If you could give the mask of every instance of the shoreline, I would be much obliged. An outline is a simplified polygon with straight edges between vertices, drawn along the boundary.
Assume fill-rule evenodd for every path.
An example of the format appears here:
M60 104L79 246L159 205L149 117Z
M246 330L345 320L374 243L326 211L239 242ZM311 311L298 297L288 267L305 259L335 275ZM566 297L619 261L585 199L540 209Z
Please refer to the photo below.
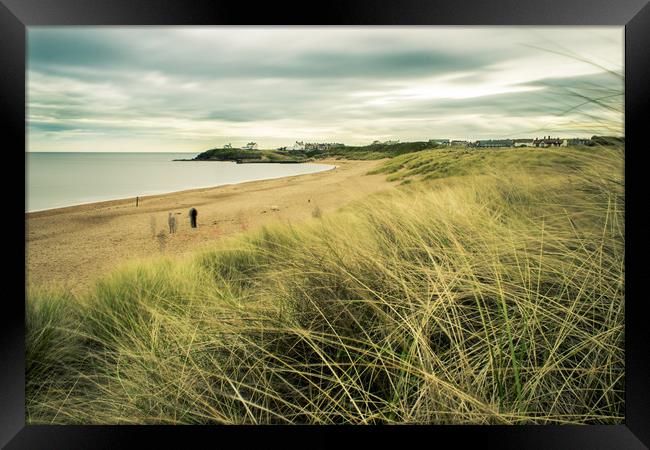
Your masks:
M336 210L350 202L393 187L396 183L387 181L385 175L366 175L384 161L325 160L321 163L336 167L318 172L158 194L140 198L139 207L135 206L134 198L97 202L25 213L27 287L42 285L57 285L72 292L82 289L113 268L133 260L159 256L172 257L191 253L223 238L276 223L295 223L313 218L316 208L324 215ZM198 228L190 228L187 212L192 206L198 210ZM177 233L170 234L167 221L170 212L177 218Z
M72 208L86 206L91 206L97 204L107 204L115 202L125 202L129 201L134 202L137 196L140 200L149 199L155 197L191 191L217 188L227 186L240 185L248 183L254 183L262 181L286 178L297 177L331 171L339 167L339 165L314 163L310 162L312 164L333 166L314 172L292 175L287 175L249 180L238 182L204 186L185 188L178 190L153 193L136 196L122 197L78 203L50 208L27 211L25 211L26 216L40 213L55 212Z

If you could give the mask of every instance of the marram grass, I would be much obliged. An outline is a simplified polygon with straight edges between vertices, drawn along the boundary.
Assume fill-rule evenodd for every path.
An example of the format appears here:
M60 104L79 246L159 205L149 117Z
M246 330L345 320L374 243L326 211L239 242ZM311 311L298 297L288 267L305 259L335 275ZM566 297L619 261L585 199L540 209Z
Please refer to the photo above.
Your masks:
M27 419L29 423L224 424L371 424L386 423L475 424L620 423L624 420L624 243L623 150L591 148L546 151L511 150L504 168L494 163L493 153L430 151L389 160L384 170L412 182L389 193L378 195L298 225L279 225L247 233L187 259L134 263L106 276L86 293L75 297L43 288L27 293Z

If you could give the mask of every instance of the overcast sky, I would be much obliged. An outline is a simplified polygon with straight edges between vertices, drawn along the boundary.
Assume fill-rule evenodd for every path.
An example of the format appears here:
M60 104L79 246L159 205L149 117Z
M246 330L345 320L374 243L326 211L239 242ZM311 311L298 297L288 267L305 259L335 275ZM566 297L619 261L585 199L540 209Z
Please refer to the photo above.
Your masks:
M291 145L295 140L367 144L376 139L409 141L435 138L468 139L532 137L545 135L576 136L623 133L622 96L623 48L623 27L464 27L28 27L28 151L159 151L196 152L230 143L236 146L255 140L263 149ZM585 101L583 96L600 99L601 106Z

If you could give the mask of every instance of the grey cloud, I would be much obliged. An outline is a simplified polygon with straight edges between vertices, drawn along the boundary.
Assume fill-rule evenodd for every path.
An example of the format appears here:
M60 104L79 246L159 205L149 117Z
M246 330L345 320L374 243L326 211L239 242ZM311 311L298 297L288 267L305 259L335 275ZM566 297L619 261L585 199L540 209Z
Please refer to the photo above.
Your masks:
M460 30L421 30L416 33L388 30L359 31L347 30L330 34L327 29L308 29L291 40L291 32L279 38L271 31L239 43L246 33L226 30L204 38L171 28L68 28L60 29L35 27L28 30L28 92L29 134L35 137L78 130L102 132L106 138L137 139L144 137L162 140L178 139L180 133L190 139L194 123L197 136L222 136L235 141L232 129L261 125L263 129L295 126L307 130L336 130L337 139L353 142L360 136L384 135L404 139L408 136L463 134L463 128L484 133L507 133L522 119L534 121L537 117L559 115L579 104L580 98L565 93L599 88L616 89L622 84L601 74L578 77L567 75L519 82L511 77L504 83L505 93L464 98L433 98L399 95L400 89L431 86L439 83L452 89L494 83L504 65L530 53L531 49L516 44L527 36L525 30L468 31L466 36ZM585 105L569 114L597 112L593 105ZM393 96L398 99L385 105L371 102ZM528 92L508 92L508 88L536 88ZM247 135L239 139L261 139L265 136ZM449 129L435 128L443 121ZM178 129L169 128L169 123L178 123Z
M263 42L244 53L235 52L225 44L217 41L197 48L171 31L159 31L154 38L144 30L134 29L113 30L109 29L65 28L60 30L35 28L30 31L28 42L29 67L34 70L47 70L52 73L66 74L73 73L85 79L118 76L122 70L137 71L158 71L168 74L196 79L209 78L310 78L358 77L371 78L429 75L452 70L478 68L513 55L478 52L467 49L462 52L445 51L440 43L418 44L418 48L383 48L381 39L362 39L343 49L332 50L312 49L305 50L278 48L269 53ZM86 67L87 71L79 73L78 66Z
M552 78L543 78L528 85L557 88L569 88L588 89L592 88L609 89L617 89L622 91L624 87L624 80L622 75L618 75L606 72L592 74L572 77Z
M71 125L63 123L55 123L43 122L28 120L28 124L31 130L35 132L54 132L68 130L77 129L78 127Z
M43 29L35 26L29 30L27 42L28 60L30 65L36 68L49 65L55 65L109 66L116 61L121 60L128 51L128 47L122 46L120 40L111 39L114 35L100 29L68 28L61 29L53 28Z

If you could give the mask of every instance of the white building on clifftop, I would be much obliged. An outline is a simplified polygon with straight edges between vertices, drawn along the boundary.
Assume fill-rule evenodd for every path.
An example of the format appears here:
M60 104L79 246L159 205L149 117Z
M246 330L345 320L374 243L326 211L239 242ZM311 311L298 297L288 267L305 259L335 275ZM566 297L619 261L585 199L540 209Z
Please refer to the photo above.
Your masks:
M298 151L305 150L305 146L304 141L296 141L294 145L290 147L287 147L287 150L292 151Z

